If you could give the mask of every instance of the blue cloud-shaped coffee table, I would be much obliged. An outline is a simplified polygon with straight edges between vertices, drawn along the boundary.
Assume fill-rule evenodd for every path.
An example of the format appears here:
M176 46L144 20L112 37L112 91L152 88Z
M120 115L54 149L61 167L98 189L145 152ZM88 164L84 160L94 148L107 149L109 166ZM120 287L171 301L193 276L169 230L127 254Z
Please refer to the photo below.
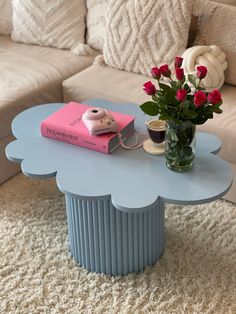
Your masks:
M214 154L220 150L221 142L214 135L206 133L197 133L197 140L195 164L191 171L184 173L177 173L168 169L165 164L165 157L148 155L141 149L134 151L129 151L119 148L109 155L42 137L40 133L40 122L45 118L63 106L63 104L47 104L31 108L21 113L13 120L12 131L17 140L9 144L6 149L6 154L9 159L16 162L20 162L23 173L31 177L45 178L56 176L57 187L65 194L67 213L70 250L75 259L83 266L92 271L116 275L124 275L130 272L141 271L147 265L152 265L163 252L164 244L164 202L187 204L196 204L212 201L224 195L230 187L232 182L232 175L227 163ZM144 116L137 105L124 103L118 104L99 99L85 101L88 104L135 115L135 126L138 131L145 132Z

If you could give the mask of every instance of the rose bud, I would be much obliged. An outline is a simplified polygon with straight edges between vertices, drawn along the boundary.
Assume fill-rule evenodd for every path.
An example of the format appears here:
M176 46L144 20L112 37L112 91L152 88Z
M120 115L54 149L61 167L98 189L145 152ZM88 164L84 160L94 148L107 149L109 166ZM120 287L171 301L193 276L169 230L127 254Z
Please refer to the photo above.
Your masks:
M151 95L155 94L156 92L156 88L154 84L153 85L151 81L149 81L143 84L143 88L146 93L146 94Z
M195 91L194 98L194 104L197 108L202 106L202 105L206 103L207 99L207 98L206 94L202 91L197 91L196 93Z
M185 100L187 96L187 91L184 89L180 89L176 92L176 96L175 96L178 101L181 102Z
M158 80L159 80L161 76L161 72L159 68L158 67L154 67L151 69L151 73L153 77L154 78Z
M176 74L176 78L180 81L184 78L184 70L181 68L176 68L175 70Z
M197 74L198 78L202 79L205 78L205 77L207 73L207 67L203 66L198 66L197 69Z
M160 69L161 74L166 77L170 77L171 76L171 72L167 64L163 64L165 65L160 66L159 71Z
M175 69L178 68L180 68L182 66L183 58L179 56L175 57L175 62L174 63Z
M208 94L208 99L209 103L211 103L213 105L220 103L222 100L221 93L217 90L213 90L212 92Z

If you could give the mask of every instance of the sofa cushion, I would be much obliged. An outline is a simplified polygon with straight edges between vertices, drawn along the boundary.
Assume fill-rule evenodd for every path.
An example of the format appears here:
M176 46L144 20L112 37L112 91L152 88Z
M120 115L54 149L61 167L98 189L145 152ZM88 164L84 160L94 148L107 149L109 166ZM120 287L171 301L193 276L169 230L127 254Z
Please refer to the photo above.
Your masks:
M222 94L223 103L221 107L224 113L220 114L215 114L213 119L208 120L206 123L198 127L199 130L210 132L215 134L221 139L223 144L221 149L220 154L223 158L231 162L236 163L236 87L228 85L224 85L222 89L220 90Z
M11 16L12 18L12 0L1 0L0 3L0 34L10 35L12 28Z
M188 36L192 13L193 0L174 0L170 1L156 0L139 0L135 1L131 0L120 1L112 0L108 2L106 35L104 46L104 59L107 64L112 67L130 72L140 73L146 75L150 75L150 70L154 65L158 66L162 63L172 63L176 55L181 55L187 46Z
M102 51L103 49L105 34L106 16L106 12L108 0L86 0L87 11L86 22L87 31L86 38L87 43L93 48L97 50Z
M234 5L236 6L236 1L234 0L211 0L211 1L225 4Z
M94 65L84 70L80 73L73 76L69 78L63 82L63 87L64 99L66 102L72 100L77 100L81 101L90 98L102 98L107 99L112 101L125 102L140 102L140 104L144 101L149 100L149 98L143 91L142 84L151 78L143 76L139 74L131 73L111 68L107 66L103 67L96 65Z
M226 54L227 59L228 63L228 67L225 73L225 82L236 86L236 38L235 34L236 26L236 7L219 3L214 3L210 1L203 0L199 0L196 4L195 8L195 12L199 17L199 27L197 37L194 44L197 45L216 45L220 47Z
M63 100L62 91L62 81L92 64L94 58L87 56L76 56L69 51L52 48L26 45L12 42L8 36L0 36L0 67L1 71L0 80L0 108L1 112L0 119L0 139L10 134L10 126L12 118L20 112L28 107L47 102L60 102Z
M189 47L193 46L195 39L195 38L197 34L198 18L196 15L192 15L190 27L189 31L188 46ZM236 0L212 0L210 1L217 2L227 4L233 5L236 6Z
M108 67L102 67L95 65L93 65L63 82L64 101L68 102L72 100L77 101L83 101L90 98L102 98L117 102L131 102L140 104L151 99L145 94L142 87L143 83L151 79L149 78L138 74L122 71ZM221 152L222 157L232 162L236 162L236 146L235 148L236 138L236 87L225 85L221 90L224 103L222 104L223 113L215 116L212 120L208 120L204 125L198 127L198 129L211 132L215 134L221 138L223 142L223 146Z
M44 1L40 2L33 0L13 0L13 26L12 39L15 41L31 44L35 44L43 46L48 46L67 49L71 49L75 50L77 46L84 43L85 29L85 20L86 10L84 0L64 0Z

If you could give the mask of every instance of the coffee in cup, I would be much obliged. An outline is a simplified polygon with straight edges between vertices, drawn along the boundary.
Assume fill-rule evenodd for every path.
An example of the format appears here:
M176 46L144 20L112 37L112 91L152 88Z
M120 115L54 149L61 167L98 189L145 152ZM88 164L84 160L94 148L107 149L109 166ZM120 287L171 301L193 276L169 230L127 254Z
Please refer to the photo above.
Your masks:
M163 143L165 140L165 132L166 126L165 121L156 119L153 119L146 122L147 127L150 138L154 143L159 144Z

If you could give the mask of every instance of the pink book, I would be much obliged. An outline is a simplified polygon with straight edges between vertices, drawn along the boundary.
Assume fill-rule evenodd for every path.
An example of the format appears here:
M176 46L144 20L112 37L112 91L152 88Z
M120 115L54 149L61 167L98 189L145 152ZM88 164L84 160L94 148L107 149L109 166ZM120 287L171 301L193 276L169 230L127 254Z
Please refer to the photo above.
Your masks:
M110 153L119 146L119 141L116 133L108 133L100 135L91 135L84 124L82 120L82 116L84 112L88 109L92 107L88 105L74 102L70 102L54 113L41 122L41 134L46 137L86 148L105 153ZM118 112L110 111L110 112L118 124L118 132L122 134L123 140L130 134L134 131L134 116Z

